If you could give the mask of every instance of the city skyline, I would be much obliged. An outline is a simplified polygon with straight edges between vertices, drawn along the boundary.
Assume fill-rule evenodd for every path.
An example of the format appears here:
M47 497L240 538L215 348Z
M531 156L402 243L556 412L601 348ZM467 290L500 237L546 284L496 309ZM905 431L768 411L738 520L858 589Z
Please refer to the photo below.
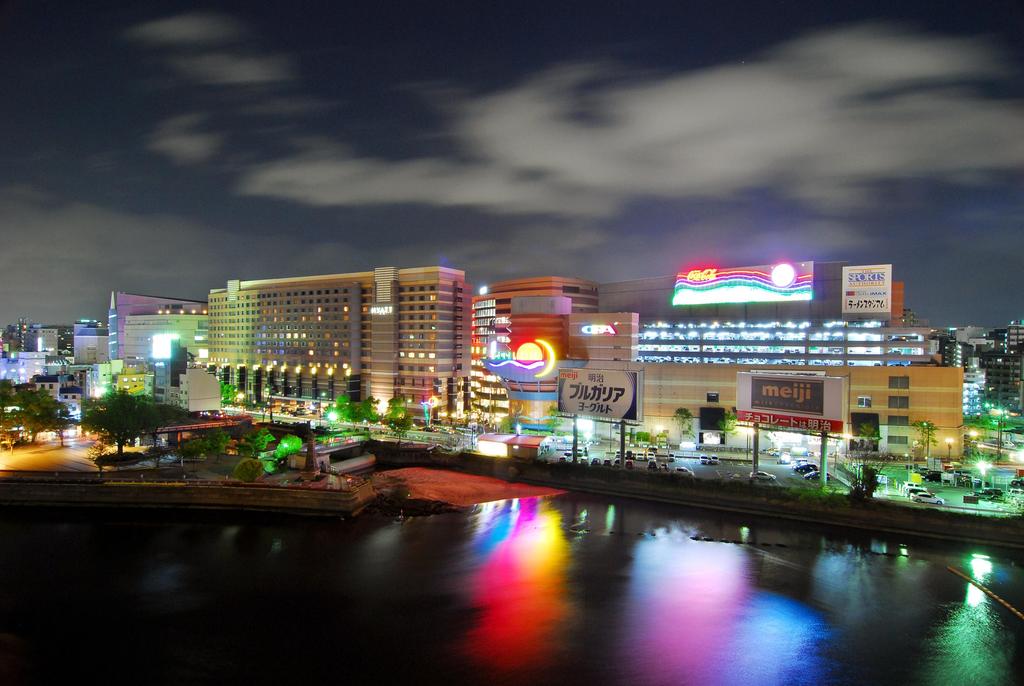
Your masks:
M108 1L55 14L48 8L13 2L0 11L4 90L23 94L0 103L7 134L0 169L0 214L5 226L3 320L67 321L102 316L111 290L202 298L228 280L340 273L381 265L439 264L463 269L472 284L546 274L610 281L667 275L700 263L736 266L791 260L894 263L894 276L907 284L906 303L933 325L999 325L1021 317L1015 296L1015 256L1024 248L1021 117L1022 12L1001 2L983 3L964 15L913 2L893 11L880 6L751 8L741 4L624 14L607 8L530 8L485 16L469 6L408 10L400 20L374 9L317 5L300 16L250 3L159 3L142 9Z

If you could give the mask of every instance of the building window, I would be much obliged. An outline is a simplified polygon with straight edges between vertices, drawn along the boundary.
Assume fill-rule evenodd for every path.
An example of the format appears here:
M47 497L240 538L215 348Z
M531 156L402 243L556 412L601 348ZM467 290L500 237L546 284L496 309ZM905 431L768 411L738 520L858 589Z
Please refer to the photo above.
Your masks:
M891 409L909 409L909 397L905 396L889 396L888 401L888 407Z
M707 392L706 397L706 402L711 403L719 403L719 392Z
M857 406L861 408L870 408L872 405L872 401L870 396L858 396L857 401Z
M890 435L886 441L891 445L909 445L908 436L904 436Z
M889 389L909 389L910 385L910 376L889 376Z
M905 416L891 415L888 418L888 426L909 426L909 417Z

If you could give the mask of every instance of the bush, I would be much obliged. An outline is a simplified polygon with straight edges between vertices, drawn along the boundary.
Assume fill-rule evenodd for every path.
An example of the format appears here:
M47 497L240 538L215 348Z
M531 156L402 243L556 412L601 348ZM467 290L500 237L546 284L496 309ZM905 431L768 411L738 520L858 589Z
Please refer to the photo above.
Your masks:
M264 472L264 467L260 460L249 458L239 460L233 471L234 478L247 483L256 481Z
M303 443L299 437L292 435L285 435L279 441L274 453L274 457L278 459L282 459L299 452L302 448Z

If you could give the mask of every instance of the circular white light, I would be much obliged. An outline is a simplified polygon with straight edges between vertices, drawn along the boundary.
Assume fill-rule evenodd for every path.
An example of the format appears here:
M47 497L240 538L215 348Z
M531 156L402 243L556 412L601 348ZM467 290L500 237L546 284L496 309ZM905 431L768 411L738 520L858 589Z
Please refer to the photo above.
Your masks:
M786 262L773 267L771 275L772 281L778 288L786 287L792 284L796 278L796 273L794 267Z

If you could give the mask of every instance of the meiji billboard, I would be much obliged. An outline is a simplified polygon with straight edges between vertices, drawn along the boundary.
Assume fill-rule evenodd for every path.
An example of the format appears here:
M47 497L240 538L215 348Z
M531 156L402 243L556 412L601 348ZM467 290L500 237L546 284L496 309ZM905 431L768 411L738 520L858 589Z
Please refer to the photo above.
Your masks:
M768 374L741 372L737 376L737 416L738 420L784 428L839 433L843 432L848 410L846 377L832 377L816 375Z
M642 421L643 372L639 371L580 368L576 369L560 369L558 381L558 411L563 414L615 421Z
M888 317L891 311L892 264L843 267L843 315L847 318L865 317L869 318Z

